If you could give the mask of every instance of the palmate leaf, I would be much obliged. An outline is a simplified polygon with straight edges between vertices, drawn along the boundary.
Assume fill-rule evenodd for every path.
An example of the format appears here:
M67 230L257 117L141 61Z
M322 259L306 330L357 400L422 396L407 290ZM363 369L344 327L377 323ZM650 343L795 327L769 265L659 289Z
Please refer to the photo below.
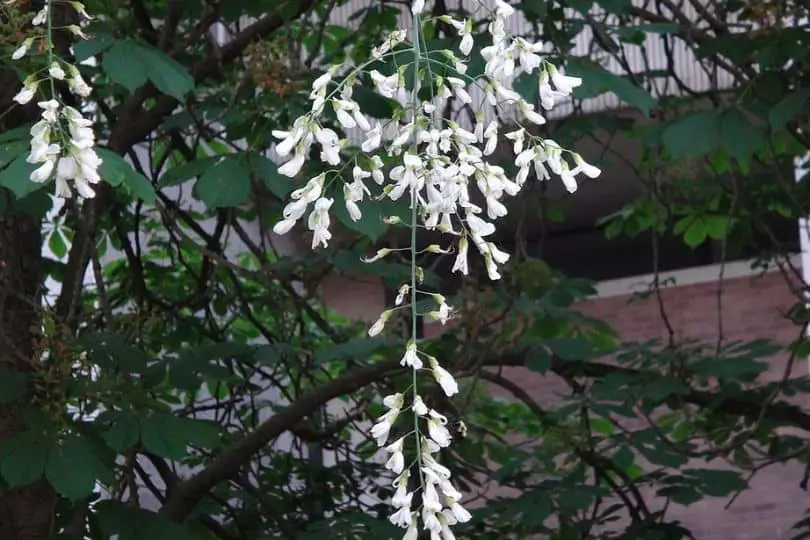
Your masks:
M194 89L194 82L186 67L157 49L137 42L131 39L117 40L104 52L101 65L106 73L116 82L122 85L131 93L148 81L152 82L160 91L179 100Z
M73 435L67 437L57 444L50 447L45 468L45 476L52 486L61 494L71 500L78 500L90 494L93 490L97 482L110 483L115 479L111 469L103 464L96 454L92 446L88 444L82 437Z

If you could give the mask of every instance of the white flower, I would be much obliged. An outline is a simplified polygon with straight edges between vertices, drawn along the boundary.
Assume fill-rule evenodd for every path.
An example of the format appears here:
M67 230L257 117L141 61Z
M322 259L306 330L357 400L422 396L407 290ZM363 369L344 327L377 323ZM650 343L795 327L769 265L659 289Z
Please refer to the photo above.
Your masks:
M442 505L439 499L435 484L433 482L427 481L424 486L423 499L423 507L431 512L440 512L442 509Z
M92 20L93 18L86 10L84 4L78 1L73 0L68 2L74 9L78 14L88 20Z
M534 124L538 125L542 125L546 123L546 119L541 115L535 111L534 105L531 104L521 99L518 103L518 107L520 111L527 120Z
M411 11L413 15L418 15L422 13L424 9L425 5L425 0L414 0L412 4Z
M584 161L584 160L580 155L575 153L573 156L576 164L575 168L572 172L572 174L577 174L580 172L584 174L589 178L593 179L598 177L601 173L601 169Z
M11 56L12 60L18 60L25 56L33 43L34 39L33 37L28 37L30 38L25 39L21 45L15 50Z
M574 193L578 188L578 186L573 172L569 170L568 165L564 163L562 169L559 173L561 179L565 187L569 193Z
M429 315L436 320L438 320L443 326L447 321L450 315L450 306L446 302L445 297L439 294L433 294L432 297L437 303L439 307L437 311L432 311Z
M82 39L87 40L89 39L89 36L83 32L83 30L78 25L72 24L67 27L68 31L69 31L74 35Z
M34 97L37 89L38 83L31 81L33 82L26 82L24 86L13 98L14 101L21 105L29 103Z
M541 72L539 80L539 94L542 107L547 110L552 109L558 99L566 97L569 94L556 90L554 90L549 83L549 75L547 69Z
M552 65L549 64L548 71L552 82L558 91L567 95L571 93L574 88L580 86L582 82L582 79L577 77L563 75Z
M454 77L448 77L447 81L450 85L456 97L460 102L464 104L468 104L472 102L472 98L466 90L466 83L461 79Z
M322 150L320 156L321 160L331 165L335 166L340 164L340 143L338 135L332 129L316 127L314 131L315 140L321 145Z
M428 433L431 439L438 445L443 448L449 446L452 438L449 431L445 426L447 422L447 418L436 411L432 409L429 412L429 417L427 422L428 426Z
M416 370L421 369L423 365L421 359L419 358L416 344L414 341L410 341L406 347L406 351L401 360L400 363L403 366L410 366Z
M398 440L386 447L386 451L391 455L385 466L386 469L390 470L396 474L399 474L403 472L405 464L403 451L404 437L398 438ZM407 483L403 484L407 487Z
M389 517L389 521L394 525L403 528L409 527L412 523L411 511L409 507L402 507Z
M283 235L290 231L294 226L298 220L288 219L284 219L275 224L273 228L273 232L279 235Z
M468 56L470 53L474 45L474 40L471 33L467 32L462 34L462 38L461 42L459 46L459 50L463 55Z
M52 173L55 165L56 157L51 157L43 162L42 165L32 172L29 178L32 182L39 183L43 183L48 180Z
M410 509L413 495L413 492L407 492L407 480L400 483L392 499L391 505L397 508L405 508Z
M409 525L405 534L402 540L418 540L418 534L419 534L417 526L415 522L414 522Z
M542 60L537 53L541 51L543 46L542 43L531 43L521 38L515 39L518 50L518 57L521 67L525 72L530 74L541 65Z
M276 152L279 157L286 157L304 136L309 129L308 122L305 117L300 117L294 122L293 127L290 131L272 130L271 135L278 139L283 139L276 146Z
M296 152L296 154L293 158L280 167L279 166L278 172L285 176L291 177L295 177L301 170L305 162L305 157L303 152Z
M429 530L433 533L440 533L441 529L441 525L438 519L437 512L432 511L431 509L423 505L423 509L422 516L424 523L424 529Z
M495 0L495 6L496 16L503 18L509 17L514 13L514 9L508 4L502 0Z
M367 134L366 138L361 145L362 152L371 152L375 150L379 147L381 143L382 131L382 123L377 123Z
M397 72L387 77L383 75L376 70L371 70L370 76L378 93L387 98L394 98L400 86L399 73Z
M513 141L513 151L516 156L522 152L525 138L525 129L523 128L518 129L518 130L504 134L506 138Z
M468 226L474 237L476 236L483 237L491 235L495 232L495 226L492 224L484 221L473 214L467 213L466 217Z
M32 26L36 26L44 24L47 20L48 16L48 10L49 4L46 4L34 17L31 22Z
M58 80L63 80L66 76L65 72L57 62L53 62L48 68L48 72L51 77Z
M434 378L448 397L455 395L459 392L458 385L453 376L446 370L439 365L435 358L431 358L429 359Z
M467 258L468 250L468 241L465 235L459 241L459 249L453 266L451 271L454 272L458 271L467 276L468 272Z
M449 526L450 525L444 516L444 513L438 516L441 526L441 540L456 540L456 538Z
M498 138L498 124L496 120L492 120L484 132L484 137L486 141L486 145L483 151L484 156L490 155L494 152L497 146Z
M327 247L331 234L328 229L330 222L328 211L333 203L333 199L325 198L320 198L315 203L315 207L308 219L308 228L313 232L312 249L316 249L320 245Z
M407 189L412 189L418 193L422 188L424 184L424 179L421 173L424 165L421 159L418 155L410 153L406 153L403 158L404 166L396 166L390 173L390 178L397 182L387 195L392 200L397 200L404 194Z
M410 284L403 284L399 289L397 295L395 299L395 305L398 306L402 304L404 300L410 289Z
M399 414L403 403L403 395L398 393L386 397L383 401L384 405L389 409L371 429L371 434L380 447L384 446L391 429Z
M465 509L457 502L455 502L450 505L450 510L455 518L458 522L463 523L468 522L472 517L470 513Z
M45 101L39 102L38 105L43 111L41 117L46 121L50 123L55 123L57 120L57 116L60 104L57 100L53 99Z
M414 401L411 407L414 413L418 416L424 416L428 413L428 409L421 397L418 395L414 397Z
M369 337L373 337L379 334L384 328L385 324L392 314L392 310L385 310L376 321L370 328L368 332Z

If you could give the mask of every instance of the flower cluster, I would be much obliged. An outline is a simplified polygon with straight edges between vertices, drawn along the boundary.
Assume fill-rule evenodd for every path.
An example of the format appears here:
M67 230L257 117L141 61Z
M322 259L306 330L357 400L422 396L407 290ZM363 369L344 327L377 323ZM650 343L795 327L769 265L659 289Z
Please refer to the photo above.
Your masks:
M91 120L87 119L76 109L60 102L56 90L56 84L64 83L73 94L80 98L87 98L92 91L75 65L65 62L55 54L52 38L52 0L33 16L31 23L34 28L34 35L27 37L12 55L12 60L18 61L24 58L38 42L42 41L42 46L37 48L46 51L47 63L41 70L25 78L22 89L14 96L13 100L22 106L30 102L37 96L44 83L49 83L51 99L43 99L37 103L41 110L41 118L30 130L31 148L26 161L37 166L30 176L31 182L44 183L55 177L55 196L66 198L71 197L73 188L82 198L91 198L96 195L91 185L100 182L98 169L102 161L95 151L95 137ZM82 3L69 0L68 4L85 20L91 19ZM71 25L64 28L83 40L87 38L78 25Z
M414 24L411 33L401 29L394 32L372 51L372 59L360 65L333 66L314 81L310 95L311 111L296 120L289 131L274 131L277 155L288 160L279 168L280 173L295 178L303 169L313 148L328 168L294 191L273 231L285 235L307 214L313 248L329 245L329 212L335 200L327 195L332 183L343 184L343 203L352 220L362 218L361 203L386 198L395 201L406 197L410 205L412 239L417 227L454 237L455 257L453 271L469 274L468 258L471 245L481 255L490 280L500 279L500 269L511 257L490 240L496 230L493 221L508 214L503 198L517 196L533 171L539 181L558 175L570 193L577 189L576 175L596 178L601 170L552 140L537 136L535 128L547 122L541 111L550 109L581 84L581 79L563 74L542 56L542 44L507 35L505 21L515 10L503 0L497 0L487 29L488 43L477 51L486 63L482 75L472 78L467 72L467 61L477 45L471 21L439 16L459 37L458 50L423 51L422 21L425 0L416 0L410 5ZM409 400L400 393L384 398L385 412L371 430L371 437L390 454L385 467L395 473L392 522L406 530L404 539L417 539L420 513L410 507L415 491L421 491L421 523L434 539L452 540L450 526L472 518L460 504L461 494L450 482L450 471L437 461L436 453L452 444L445 416L427 406L418 391L418 374L428 372L447 397L459 392L457 381L411 336L400 363L414 374ZM367 332L371 337L381 333L395 310L410 307L414 331L418 295L428 295L436 304L436 309L423 314L445 325L452 311L444 296L420 289L422 270L415 264L418 253L450 253L436 244L419 251L413 244L410 248L412 271L411 282L401 285L392 308L385 310ZM399 104L389 120L369 120L353 96L353 88L365 80L382 96ZM470 130L439 113L447 102L456 102L473 109L475 121ZM488 161L503 138L509 141L517 171L513 179L503 168ZM520 74L537 75L537 94L531 103L512 88L511 81ZM327 125L324 112L329 105L340 128L360 134L359 151ZM413 414L415 428L388 445L388 440L403 410ZM498 120L503 114L489 114L496 119L486 122L489 113L517 112L515 123L505 130ZM415 461L406 466L405 440L414 436ZM385 247L364 262L375 262L396 251ZM432 92L429 101L418 98L425 79ZM472 89L484 97L479 105L473 102ZM413 471L418 472L419 484L411 490ZM474 203L474 188L480 193L483 206ZM401 217L393 216L385 220L391 224L403 223ZM392 72L384 73L386 64L401 66ZM413 82L404 80L409 71L414 74Z

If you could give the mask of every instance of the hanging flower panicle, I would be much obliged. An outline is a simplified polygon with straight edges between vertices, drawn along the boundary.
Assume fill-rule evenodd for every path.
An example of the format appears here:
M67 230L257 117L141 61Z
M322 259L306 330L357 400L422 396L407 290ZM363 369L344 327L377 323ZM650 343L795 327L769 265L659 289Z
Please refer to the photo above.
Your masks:
M82 198L91 198L96 195L92 186L100 181L98 169L102 162L95 150L95 135L92 121L84 117L80 111L61 102L54 88L57 82L66 84L69 91L80 99L88 97L92 90L75 65L66 62L56 55L51 32L55 29L51 19L53 0L49 0L32 18L33 35L26 38L11 55L12 60L19 61L30 54L35 45L41 42L41 46L36 47L46 59L44 66L36 72L27 76L23 82L23 87L12 99L22 106L47 93L51 95L49 100L42 97L37 103L41 111L39 120L30 129L31 144L27 162L37 166L30 176L31 182L42 183L55 179L55 196L69 199L74 191ZM84 21L92 19L82 2L68 0L69 4ZM88 39L78 25L70 25L64 28L81 39ZM50 82L49 89L43 90L47 83Z
M478 252L490 279L497 280L510 255L490 240L496 230L494 222L508 213L503 198L517 196L533 172L541 182L556 174L570 193L577 189L577 175L596 178L601 171L555 141L535 135L535 127L547 123L542 110L548 111L583 81L564 74L542 57L543 44L508 35L505 22L515 10L504 0L495 0L487 30L488 42L476 52L472 22L445 15L438 18L454 30L459 42L456 50L425 51L420 48L425 0L412 1L413 30L397 29L372 50L372 58L364 64L332 66L312 83L310 112L296 119L288 131L274 131L277 155L286 160L278 172L294 179L304 168L313 148L328 168L294 191L273 231L284 235L307 215L313 248L329 245L329 213L334 201L326 195L332 182L342 183L343 203L351 220L361 220L364 206L379 200L408 198L411 211L410 224L393 215L384 222L438 231L454 239L454 271L467 275L470 246ZM387 410L371 428L371 435L389 456L384 466L395 474L391 522L405 530L404 540L416 540L420 529L429 531L431 539L453 540L452 526L472 519L460 503L463 495L451 484L451 471L438 462L438 453L453 443L446 417L428 406L420 394L417 375L428 371L443 393L451 397L460 391L454 376L412 336L399 362L414 375L409 395L398 393L382 400ZM444 296L420 288L424 272L415 263L419 252L450 253L436 243L423 250L411 245L412 280L399 288L392 308L385 310L367 332L371 337L380 334L396 309L409 308L415 329L417 297L424 296L435 302L435 308L423 314L445 325L453 313ZM378 94L399 104L389 120L378 121L367 118L352 91L365 78ZM450 99L474 109L475 124L470 130L437 114ZM487 158L497 151L502 136L509 142L517 172L513 178ZM512 88L511 81L520 74L536 75L538 109ZM341 128L360 132L360 153L326 124L324 112L329 106ZM388 443L399 417L407 411L414 415L414 429ZM469 55L479 53L485 62L483 74L475 79L466 74ZM517 126L505 128L489 110L518 112ZM424 76L436 93L428 102L417 97ZM399 69L385 74L377 61L393 58ZM414 436L415 459L409 463L405 454L407 438ZM397 250L383 247L365 263L379 261ZM476 107L470 89L479 89L485 98ZM421 509L411 508L415 491L421 492ZM474 204L473 189L478 191L484 204ZM415 74L412 86L407 86L405 78L408 72ZM397 57L407 52L413 63L407 64ZM419 478L419 486L412 486L411 478Z

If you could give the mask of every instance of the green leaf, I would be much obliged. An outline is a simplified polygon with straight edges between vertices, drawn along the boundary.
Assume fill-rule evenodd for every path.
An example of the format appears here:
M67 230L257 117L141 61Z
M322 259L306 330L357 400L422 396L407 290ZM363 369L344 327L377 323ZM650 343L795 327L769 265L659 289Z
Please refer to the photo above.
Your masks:
M359 220L354 221L349 214L344 204L342 196L336 196L334 205L332 206L331 211L343 225L359 233L368 238L373 242L379 240L386 232L389 226L382 220L392 213L386 212L385 208L390 206L388 201L380 201L373 204L360 205L362 214Z
M592 356L593 348L590 342L585 339L572 337L574 338L565 338L545 340L544 343L555 355L564 360L577 361L585 360Z
M27 140L12 140L0 143L0 169L6 166L19 157L28 155L29 143Z
M727 216L713 214L715 215L707 215L703 216L704 227L708 236L715 240L719 240L725 237L728 231L729 221Z
M11 129L0 132L0 143L17 142L22 142L27 147L29 144L29 136L31 125L30 124ZM0 148L2 148L1 144Z
M118 370L123 370L129 373L145 373L149 357L139 349L128 344L122 336L109 332L83 334L73 342L83 350L87 351L93 361L103 368Z
M635 460L635 456L633 452L627 447L623 445L612 457L612 459L617 466L621 469L625 471L634 465Z
M67 247L65 239L60 228L54 228L48 237L48 247L55 256L60 259L66 256L67 251Z
M97 147L96 151L103 160L100 169L101 176L109 183L114 186L118 186L122 183L130 189L135 196L150 204L154 203L156 199L156 194L154 188L149 180L137 171L119 155L109 150Z
M194 444L202 447L211 448L219 444L219 430L216 424L199 420L184 418L165 413L155 413L143 420L141 424L141 440L146 449L160 456L178 460L186 456L186 449L189 444Z
M48 455L48 447L45 440L37 433L31 431L27 431L8 439L0 442L0 473L10 488L31 483L41 478L44 471Z
M707 233L704 220L702 218L694 219L683 235L684 241L690 248L695 248L704 243L707 237Z
M753 124L739 109L730 109L722 113L720 125L720 134L723 146L731 157L740 162L747 162L762 146L765 141L765 131Z
M259 153L252 152L247 154L247 164L252 174L261 179L262 183L275 195L281 200L285 200L288 194L292 191L293 185L290 179L278 173L278 166L265 156Z
M774 130L781 130L804 110L810 97L810 89L806 88L799 88L796 92L785 97L770 109L768 116L769 121Z
M6 403L17 400L25 394L28 382L28 376L24 373L12 371L2 371L0 375L0 403Z
M99 527L103 533L103 538L110 538L117 535L118 540L142 540L146 538L153 540L195 540L210 539L209 535L197 535L184 526L174 522L165 516L114 500L103 500L94 505L93 514L97 518Z
M92 493L97 481L108 482L112 480L111 471L103 465L96 455L93 448L78 436L69 436L59 444L52 447L49 452L45 472L45 476L54 488L61 494L71 500L78 500Z
M157 49L137 43L129 39L115 41L112 45L104 54L102 60L102 67L113 80L133 92L148 81L152 82L158 90L180 101L194 88L194 82L189 72L184 66Z
M372 90L370 86L359 85L354 87L353 97L359 105L361 112L371 117L380 119L391 118L395 109L395 103L394 101L384 97Z
M112 46L115 41L111 34L104 32L92 32L90 38L85 40L79 40L73 44L74 54L74 58L77 63L82 62L105 51Z
M205 203L209 208L241 206L250 199L251 193L250 170L245 156L234 154L220 157L217 163L211 167L197 180L194 190L195 196Z
M622 101L639 109L645 116L649 116L651 110L656 104L656 100L645 90L635 85L628 79L612 73L601 66L585 58L574 58L569 61L569 74L583 77L583 84L574 90L574 96L581 98L592 98L607 92L613 92Z
M138 420L134 415L122 413L116 417L115 421L111 423L110 427L102 436L107 445L118 453L122 453L140 441L140 424Z
M517 92L523 99L530 103L536 103L538 96L539 89L538 76L525 73L521 73L515 80L513 84L513 90Z
M328 345L327 347L316 352L315 357L316 362L323 363L341 359L356 359L362 362L366 362L370 357L380 349L389 345L386 342L378 339L360 338L343 343Z
M131 92L135 90L147 82L148 78L147 74L151 68L144 62L142 56L139 54L141 47L129 39L116 41L104 54L100 65L112 80L118 83Z
M726 497L747 487L747 482L740 475L737 471L729 470L703 469L688 469L682 472L693 478L699 482L699 489L707 495L714 497Z
M693 113L678 119L666 126L662 135L662 142L673 157L695 157L709 154L716 146L720 139L720 118L717 110L707 110Z
M162 174L158 182L158 186L162 188L181 184L189 179L196 178L209 169L220 159L218 155L210 157L199 158L189 162L173 167Z
M31 164L26 161L27 156L24 152L15 159L4 169L0 173L0 186L6 187L14 194L17 199L23 199L28 195L45 187L46 183L41 184L30 181L30 175L37 167L37 165Z
M151 47L139 46L138 53L142 62L148 67L147 74L150 81L163 93L173 97L179 101L183 100L185 96L194 89L194 81L187 68L159 50Z

